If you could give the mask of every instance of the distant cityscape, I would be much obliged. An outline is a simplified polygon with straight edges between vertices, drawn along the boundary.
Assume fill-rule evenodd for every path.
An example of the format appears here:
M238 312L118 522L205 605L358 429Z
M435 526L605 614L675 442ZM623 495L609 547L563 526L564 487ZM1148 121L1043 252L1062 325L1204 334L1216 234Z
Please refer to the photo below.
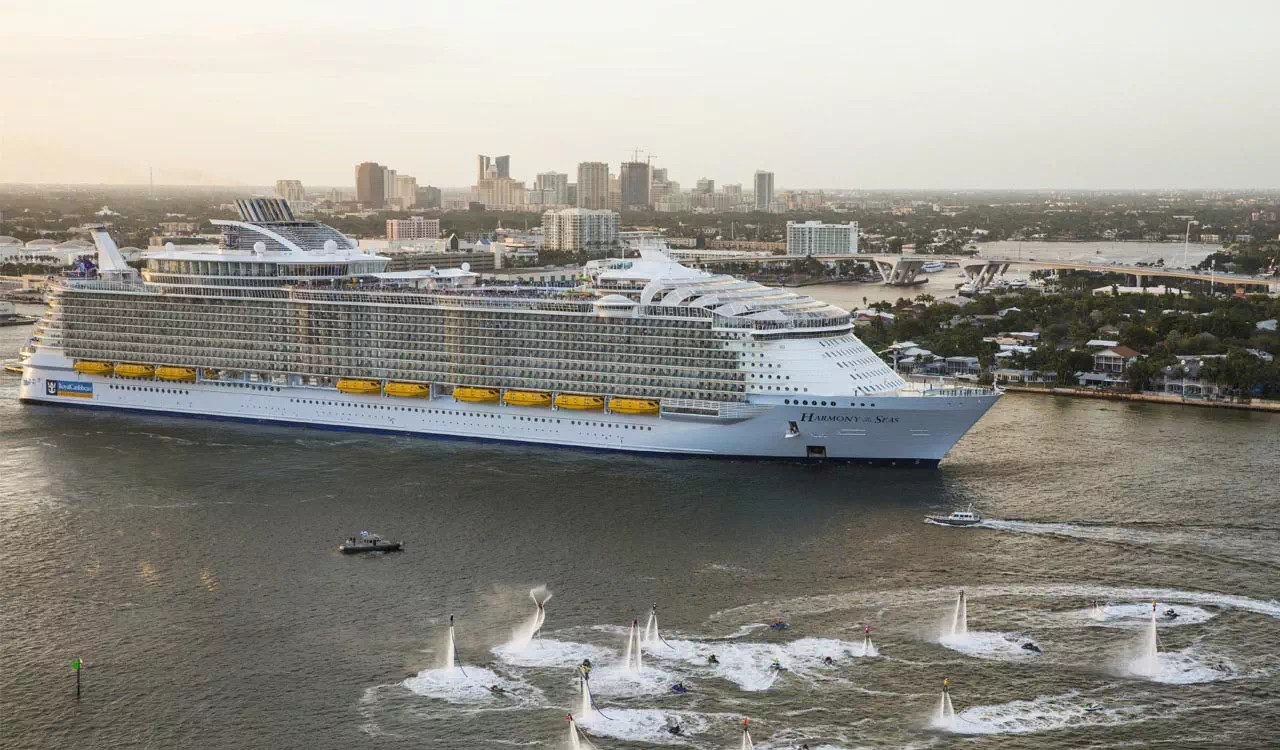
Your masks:
M715 178L699 178L692 190L682 190L680 183L668 178L668 169L654 167L650 160L640 160L638 151L632 161L622 162L615 173L607 162L585 161L578 164L575 175L552 171L537 173L532 186L512 176L510 155L492 156L477 154L476 180L468 191L419 185L415 177L400 174L394 168L374 162L363 162L355 166L354 191L334 189L310 197L315 201L336 204L356 203L364 210L482 210L520 212L540 212L553 209L578 208L590 210L722 213L752 211L779 213L792 210L817 210L829 205L825 191L775 191L775 173L757 169L750 190L744 191L742 183L724 184L717 191ZM284 179L276 182L276 194L296 204L307 202L308 196L300 181Z

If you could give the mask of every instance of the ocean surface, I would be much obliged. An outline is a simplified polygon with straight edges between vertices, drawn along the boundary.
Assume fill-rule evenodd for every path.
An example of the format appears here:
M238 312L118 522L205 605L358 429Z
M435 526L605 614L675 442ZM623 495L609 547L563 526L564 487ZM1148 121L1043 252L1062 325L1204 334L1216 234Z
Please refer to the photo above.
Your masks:
M756 748L895 748L1258 747L1275 745L1280 713L1280 415L1007 394L935 470L656 458L110 413L17 403L17 376L0 376L0 746L22 748L411 748L570 747L567 711L580 717L578 748L741 748L744 717ZM406 541L406 552L379 556L342 556L336 545L363 529ZM924 514L971 503L989 518L979 529L953 529L921 522ZM658 637L640 646L640 670L624 666L631 622L644 628L656 602ZM552 593L538 637L528 637L536 608L529 591L542 584ZM594 708L584 705L575 665L589 657ZM28 328L0 329L0 350L14 353ZM960 591L967 593L966 633L954 633ZM453 615L458 668L444 670ZM82 698L76 699L71 661L84 659ZM945 677L955 716L938 717Z

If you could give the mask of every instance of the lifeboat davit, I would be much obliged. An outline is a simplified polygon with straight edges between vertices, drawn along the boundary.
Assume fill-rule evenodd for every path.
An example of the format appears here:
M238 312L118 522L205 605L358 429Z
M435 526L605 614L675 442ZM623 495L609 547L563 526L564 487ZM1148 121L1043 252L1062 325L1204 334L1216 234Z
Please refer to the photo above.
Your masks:
M363 394L376 393L381 391L381 386L380 381L364 379L340 379L337 384L338 391L354 394Z
M111 371L113 367L111 363L98 361L76 361L73 368L78 372L86 374L105 374Z
M497 389L458 386L453 389L452 394L455 399L460 401L481 403L486 402L495 402L499 400L499 393Z
M156 369L155 374L162 379L172 381L194 381L196 378L196 370L193 368L169 366L161 366Z
M625 414L654 415L659 414L659 402L654 400L614 397L609 400L609 411Z
M431 388L429 384L402 382L389 382L384 389L384 393L390 396L403 397L429 397Z
M568 394L560 394L555 398L555 403L558 408L574 410L599 410L603 409L605 401L603 397L599 396Z
M507 390L503 395L503 401L508 404L515 406L538 407L549 407L552 402L552 398L551 394L544 392L523 391L515 390Z
M150 377L155 373L155 368L150 365L140 364L122 363L115 365L114 370L115 374L122 377L133 378L141 378Z

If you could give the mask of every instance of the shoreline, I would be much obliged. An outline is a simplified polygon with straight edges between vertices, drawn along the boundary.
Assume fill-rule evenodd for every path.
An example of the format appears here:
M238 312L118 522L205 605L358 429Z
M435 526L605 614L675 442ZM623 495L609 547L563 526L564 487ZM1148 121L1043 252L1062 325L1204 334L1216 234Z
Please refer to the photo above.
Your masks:
M1030 393L1042 395L1061 396L1121 401L1131 401L1200 407L1205 408L1219 408L1280 413L1280 402L1257 399L1247 403L1204 399L1186 399L1176 394L1140 393L1129 393L1091 390L1071 387L1040 387L1020 385L1009 385L1000 387L1007 392Z

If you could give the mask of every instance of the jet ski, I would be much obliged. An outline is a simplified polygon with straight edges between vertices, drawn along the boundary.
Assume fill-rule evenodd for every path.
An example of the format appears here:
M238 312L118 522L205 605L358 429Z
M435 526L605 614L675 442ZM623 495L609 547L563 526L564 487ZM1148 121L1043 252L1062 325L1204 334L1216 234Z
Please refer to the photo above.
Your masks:
M1083 705L1083 710L1087 713L1093 713L1098 712L1103 710L1103 706L1095 703L1087 703Z
M1042 649L1032 642L1028 641L1028 642L1022 644L1021 649L1038 654L1042 653Z
M674 683L670 688L672 693L682 695L687 693L688 689L681 683Z
M789 626L782 618L778 618L775 622L769 625L769 628L773 630L785 630L789 628Z

